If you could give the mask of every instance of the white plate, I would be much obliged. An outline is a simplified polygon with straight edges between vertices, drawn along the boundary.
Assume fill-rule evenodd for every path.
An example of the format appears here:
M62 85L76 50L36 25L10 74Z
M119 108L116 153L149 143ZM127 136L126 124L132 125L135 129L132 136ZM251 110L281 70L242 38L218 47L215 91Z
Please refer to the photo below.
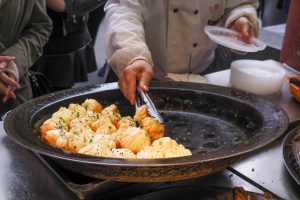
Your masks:
M211 40L218 44L229 48L232 49L245 52L255 52L260 51L266 48L266 44L258 39L253 37L248 40L251 42L247 42L242 36L239 32L229 29L221 27L213 26L206 26L204 30L205 32Z

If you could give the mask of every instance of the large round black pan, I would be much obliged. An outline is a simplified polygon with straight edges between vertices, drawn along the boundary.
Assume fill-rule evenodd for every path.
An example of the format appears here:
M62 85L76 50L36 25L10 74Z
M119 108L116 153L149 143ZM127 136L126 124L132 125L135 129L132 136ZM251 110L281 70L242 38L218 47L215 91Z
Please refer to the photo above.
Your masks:
M282 147L283 159L286 167L289 172L296 182L300 185L300 159L299 161L300 155L300 127L299 122L295 122L298 124L292 129L287 131L289 132L285 135L282 145Z
M123 96L116 83L72 89L43 96L25 103L12 111L5 119L4 126L7 135L17 143L38 153L52 157L63 167L78 173L97 178L111 180L138 182L153 182L177 180L200 176L215 172L223 169L231 164L241 155L259 148L273 141L282 135L288 126L288 118L286 113L278 106L265 99L238 90L217 86L203 84L174 82L152 82L150 89L150 96L163 116L167 128L166 135L171 137L192 151L192 156L177 158L141 160L137 159L119 159L96 157L67 152L49 145L40 140L38 130L41 123L49 117L62 106L67 106L71 103L81 103L87 98L95 98L105 106L114 103L118 105L122 115L134 115L134 109Z

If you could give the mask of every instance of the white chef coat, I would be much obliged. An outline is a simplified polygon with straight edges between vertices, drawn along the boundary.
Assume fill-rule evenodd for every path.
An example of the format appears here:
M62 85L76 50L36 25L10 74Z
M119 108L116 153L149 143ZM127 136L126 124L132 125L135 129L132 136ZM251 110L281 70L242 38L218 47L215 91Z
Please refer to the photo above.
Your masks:
M244 16L248 18L257 32L258 26L257 14L255 9L258 5L258 0L109 0L105 6L107 27L106 40L106 50L108 63L119 76L123 69L137 59L143 59L149 62L154 68L154 78L159 79L164 79L166 73L188 73L199 74L207 68L214 58L214 51L217 45L211 41L204 32L204 27L211 23L228 27L239 17Z

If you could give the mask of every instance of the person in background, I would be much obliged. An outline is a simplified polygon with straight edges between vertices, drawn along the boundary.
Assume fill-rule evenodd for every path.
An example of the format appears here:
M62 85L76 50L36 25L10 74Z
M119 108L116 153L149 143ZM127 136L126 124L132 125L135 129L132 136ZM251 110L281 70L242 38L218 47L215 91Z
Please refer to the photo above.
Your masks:
M155 0L150 1L144 0L109 0L105 6L107 26L106 41L106 50L108 63L119 78L119 85L126 98L133 104L135 99L136 83L143 91L147 92L149 83L153 77L160 80L177 80L177 77L183 74L191 74L198 76L214 66L210 66L214 59L215 55L216 44L209 40L204 31L205 25L215 25L233 29L242 33L247 38L257 36L258 32L258 21L256 11L259 5L258 0L190 0L186 1L176 0L169 1Z
M44 0L0 0L0 99L1 97L0 106L0 115L32 98L32 94L31 87L28 76L28 70L33 65L37 58L42 55L43 47L48 40L52 29L52 23L46 12L46 4Z
M87 81L87 74L97 69L93 46L94 44L89 31L87 24L89 17L89 13L103 4L103 2L98 0L47 0L47 12L53 22L53 31L47 44L44 49L44 55L34 64L34 70L41 72L52 82L53 87L53 91L56 91L71 88L75 82Z

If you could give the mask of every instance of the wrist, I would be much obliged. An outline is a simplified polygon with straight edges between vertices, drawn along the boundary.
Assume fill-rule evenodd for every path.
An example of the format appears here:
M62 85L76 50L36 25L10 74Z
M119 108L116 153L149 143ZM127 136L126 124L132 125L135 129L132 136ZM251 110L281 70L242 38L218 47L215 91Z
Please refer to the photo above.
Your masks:
M146 62L151 66L149 67L153 67L153 63L152 60L150 60L142 56L138 56L129 61L127 66L131 65L132 64L137 61L142 60Z

